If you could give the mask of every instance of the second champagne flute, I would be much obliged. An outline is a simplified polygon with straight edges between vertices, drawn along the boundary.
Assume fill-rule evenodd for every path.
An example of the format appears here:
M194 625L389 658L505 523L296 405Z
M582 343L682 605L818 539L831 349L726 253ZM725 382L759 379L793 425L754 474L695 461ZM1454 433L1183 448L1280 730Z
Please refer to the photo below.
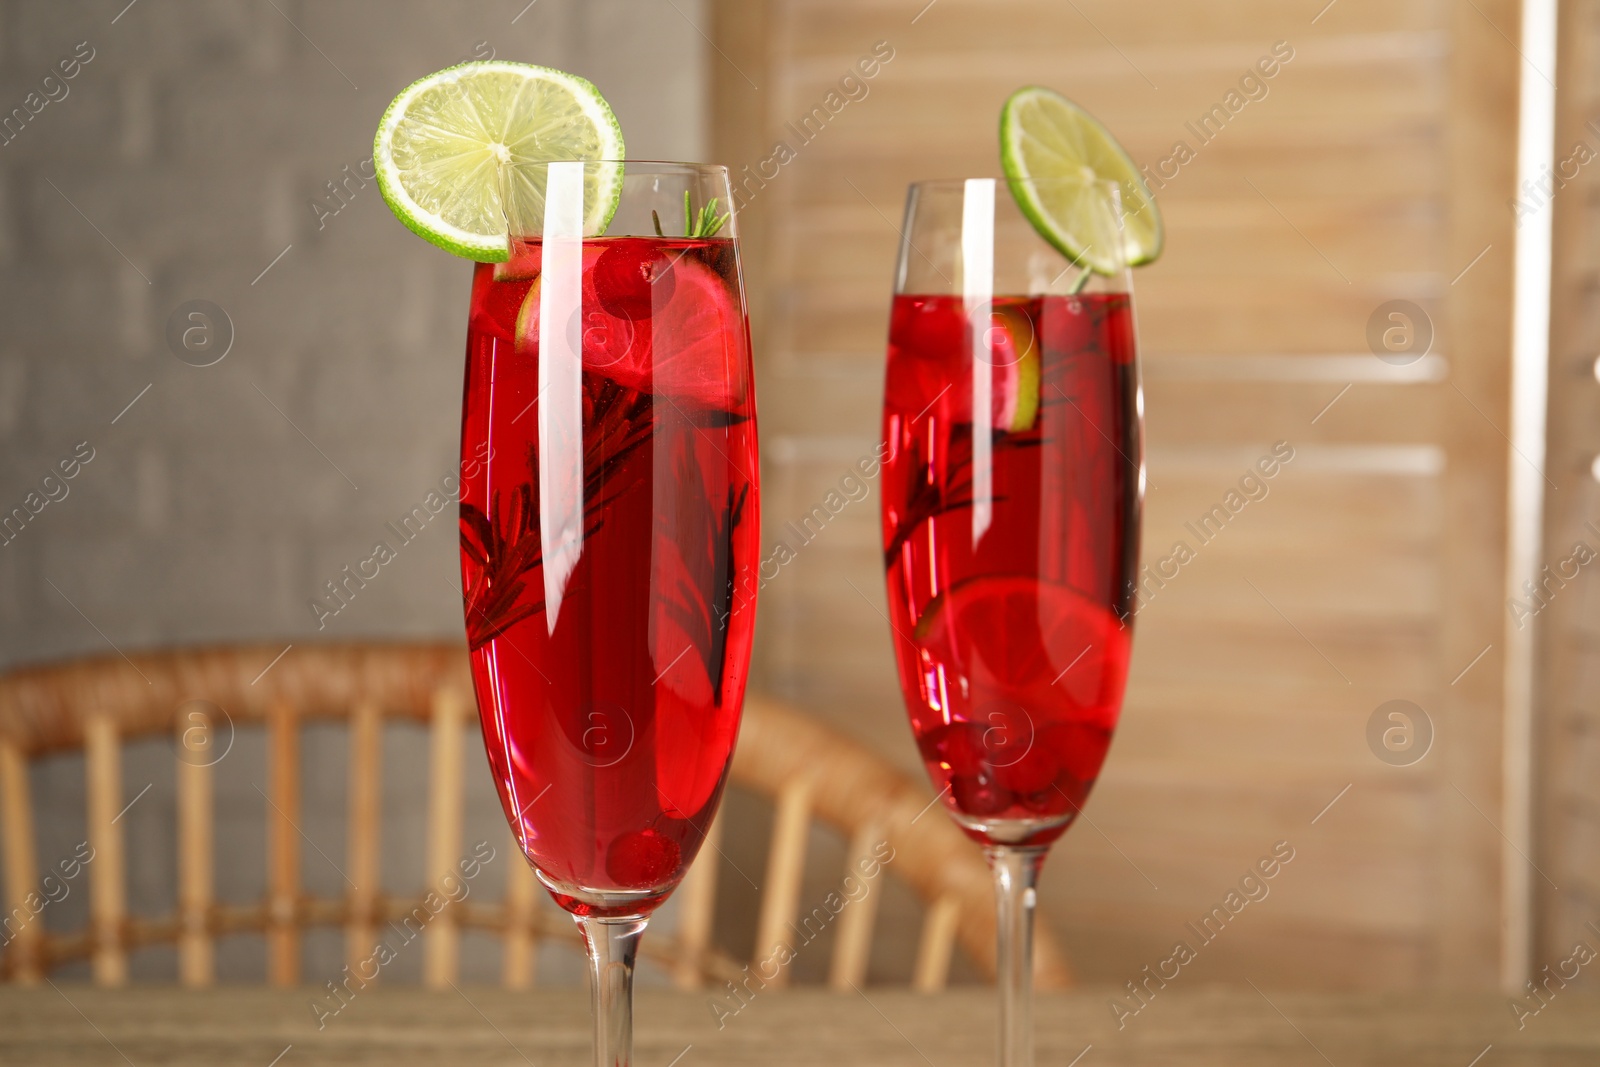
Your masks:
M1120 712L1129 653L1143 481L1140 385L1116 185L1076 179L1044 191L993 178L917 183L910 188L891 315L884 410L883 531L889 609L902 692L922 759L952 818L983 846L997 886L1001 1067L1032 1067L1032 926L1036 879L1048 848L1074 819L1098 775ZM1072 203L1088 228L1084 258L1098 273L1078 268L1038 234L1017 208L1013 193Z

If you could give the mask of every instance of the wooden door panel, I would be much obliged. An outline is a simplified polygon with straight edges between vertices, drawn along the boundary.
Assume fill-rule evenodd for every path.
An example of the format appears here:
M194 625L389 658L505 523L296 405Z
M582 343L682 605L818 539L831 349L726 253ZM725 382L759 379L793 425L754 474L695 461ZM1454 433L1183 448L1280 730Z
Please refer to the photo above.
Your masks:
M1340 0L1318 16L1317 4L982 0L724 0L714 6L714 145L739 177L762 390L766 537L771 547L876 440L888 303L907 181L996 173L996 114L1007 93L1031 81L1058 87L1107 121L1141 163L1157 165L1183 137L1199 148L1158 193L1169 229L1166 257L1136 277L1150 448L1144 562L1157 563L1277 440L1292 443L1296 458L1142 606L1123 727L1083 824L1062 840L1042 894L1083 978L1121 983L1134 976L1280 839L1293 840L1299 856L1214 956L1211 978L1286 974L1301 984L1364 988L1495 983L1502 951L1500 800L1501 653L1493 647L1503 627L1504 534L1513 168L1517 5L1508 0ZM912 769L918 766L896 689L882 591L875 494L832 519L763 590L756 677ZM1392 698L1424 706L1437 731L1432 752L1409 768L1383 763L1368 745L1367 719ZM1421 305L1436 331L1428 358L1396 367L1368 353L1367 322L1381 303L1399 298ZM1291 42L1295 57L1204 146L1190 130L1278 40ZM895 50L859 96L802 139L793 129L880 40ZM750 178L781 140L797 154L772 177ZM1575 805L1566 823L1592 833L1600 818ZM1595 338L1594 309L1574 317Z

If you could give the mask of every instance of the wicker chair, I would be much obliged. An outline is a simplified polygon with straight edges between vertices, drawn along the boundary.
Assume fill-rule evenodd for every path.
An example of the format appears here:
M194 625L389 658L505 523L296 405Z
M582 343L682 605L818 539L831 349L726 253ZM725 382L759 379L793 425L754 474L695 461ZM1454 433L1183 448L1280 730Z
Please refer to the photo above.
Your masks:
M274 646L229 646L99 658L16 670L0 678L0 817L5 873L1 922L33 914L41 885L28 784L28 760L77 748L84 751L88 837L89 926L71 934L46 933L40 920L7 924L0 976L14 983L36 983L58 965L88 958L96 984L115 987L127 981L127 953L146 944L176 943L181 983L200 988L213 982L213 941L220 935L258 930L266 938L268 982L282 987L300 983L299 935L310 926L342 926L351 963L369 956L378 926L414 914L420 900L385 897L379 886L381 738L384 720L410 720L431 727L426 869L444 872L462 855L463 747L469 741L471 690L464 651L445 644L365 643L296 646L278 662ZM776 810L757 928L757 959L766 959L798 917L809 825L814 817L837 829L849 842L849 869L885 840L895 851L887 872L907 882L927 905L912 985L926 992L944 987L958 941L986 974L994 973L994 924L990 879L977 849L940 813L929 813L925 792L863 748L773 701L750 697L731 777L734 785L772 799ZM200 757L219 734L206 712L209 705L223 709L235 728L264 727L268 754L268 884L259 904L225 906L213 897L212 759ZM129 916L125 900L127 865L118 817L124 805L120 743L153 736L173 736L177 751L178 891L173 914L157 920ZM339 899L310 897L301 888L299 865L299 729L308 719L349 721L347 892ZM503 983L515 989L532 984L535 946L542 939L578 940L574 924L537 905L537 883L525 864L511 864L502 902L464 900L437 913L423 932L423 982L443 987L457 977L459 935L464 928L491 931L503 940ZM682 887L677 937L645 938L644 947L685 987L739 978L744 964L714 946L717 847L706 847ZM846 989L865 980L878 897L874 890L839 914L829 985ZM1045 988L1069 985L1070 974L1053 938L1041 924L1037 942L1038 981Z

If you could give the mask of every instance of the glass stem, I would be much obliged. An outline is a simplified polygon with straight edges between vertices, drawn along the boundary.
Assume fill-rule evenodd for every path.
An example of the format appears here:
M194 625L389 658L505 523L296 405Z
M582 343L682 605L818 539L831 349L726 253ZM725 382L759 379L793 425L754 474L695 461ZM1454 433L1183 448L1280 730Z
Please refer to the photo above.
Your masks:
M596 1067L630 1067L632 1050L633 975L639 940L647 924L645 916L610 918L587 916L576 919L585 941L590 964L595 1057Z
M997 950L996 967L999 996L999 1067L1033 1067L1033 924L1036 901L1036 884L1046 849L996 845L984 849L994 878L997 904Z

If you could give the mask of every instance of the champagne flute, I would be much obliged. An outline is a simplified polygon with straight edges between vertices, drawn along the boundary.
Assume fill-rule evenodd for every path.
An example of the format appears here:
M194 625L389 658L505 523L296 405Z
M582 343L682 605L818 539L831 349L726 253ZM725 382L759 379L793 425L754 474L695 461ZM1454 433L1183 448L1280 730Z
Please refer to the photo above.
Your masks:
M891 314L883 423L882 523L889 609L901 688L920 753L948 812L982 846L996 879L1001 1067L1032 1067L1032 930L1036 880L1047 851L1077 815L1098 775L1120 712L1129 654L1143 484L1141 400L1133 314L1116 184L1076 179L1070 192L1092 225L1098 274L1078 267L1038 234L1022 215L1005 178L919 182L910 186Z
M471 297L462 429L461 555L467 636L484 740L505 814L538 879L581 928L591 963L597 1065L619 1067L631 1062L633 966L647 918L681 880L717 811L737 732L751 649L759 540L756 426L748 325L726 169L701 164L590 161L503 165L500 183L512 240L509 262L476 266Z

